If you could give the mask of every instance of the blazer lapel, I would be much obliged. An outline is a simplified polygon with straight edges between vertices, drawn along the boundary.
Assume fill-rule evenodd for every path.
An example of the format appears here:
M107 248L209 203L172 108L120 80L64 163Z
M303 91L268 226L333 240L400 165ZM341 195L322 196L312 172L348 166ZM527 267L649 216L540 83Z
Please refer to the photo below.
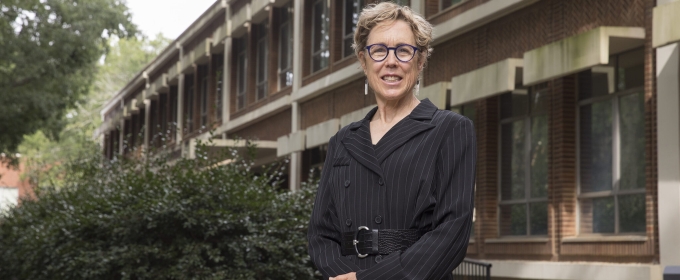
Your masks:
M435 127L430 121L438 108L428 100L430 99L424 99L408 116L398 123L387 132L376 146L374 153L375 153L378 163L382 163L390 154L414 137L419 134Z
M349 127L350 133L347 134L341 141L345 148L351 156L361 164L375 173L382 177L383 176L382 169L378 163L371 140L369 122L365 117L362 121L353 123ZM377 107L370 112L367 116L372 116L375 112Z

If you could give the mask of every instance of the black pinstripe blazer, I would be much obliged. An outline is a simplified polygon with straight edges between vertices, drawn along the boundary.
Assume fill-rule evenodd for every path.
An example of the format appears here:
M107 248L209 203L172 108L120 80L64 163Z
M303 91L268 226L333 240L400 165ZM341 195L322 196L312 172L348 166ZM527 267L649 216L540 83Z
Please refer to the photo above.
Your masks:
M405 118L392 127L376 145L372 145L369 127L369 123L378 108L371 110L364 119L346 126L330 139L329 146L309 227L308 235L310 256L321 273L327 278L350 272L357 272L357 279L450 279L452 270L462 261L466 253L472 221L475 176L476 142L473 125L469 119L450 111L439 110L426 98ZM356 231L358 226L366 226L372 229L424 229L431 230L407 250L383 256L371 256L361 259L356 256L341 256L341 232Z

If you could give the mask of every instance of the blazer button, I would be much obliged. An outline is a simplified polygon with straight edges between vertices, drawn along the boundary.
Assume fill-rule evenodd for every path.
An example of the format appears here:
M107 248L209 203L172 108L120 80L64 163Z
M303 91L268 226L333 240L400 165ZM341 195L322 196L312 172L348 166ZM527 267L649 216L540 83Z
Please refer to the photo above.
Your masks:
M348 226L348 227L352 225L352 223L351 219L346 219L346 223L345 221L346 226Z
M374 218L375 223L380 224L381 224L382 220L382 217L379 215Z
M378 184L382 186L383 184L384 186L384 182L382 178L380 178L378 182Z
M375 257L375 262L378 263L382 261L382 255L379 255Z
M346 180L344 184L345 187L349 187L350 183L350 180Z

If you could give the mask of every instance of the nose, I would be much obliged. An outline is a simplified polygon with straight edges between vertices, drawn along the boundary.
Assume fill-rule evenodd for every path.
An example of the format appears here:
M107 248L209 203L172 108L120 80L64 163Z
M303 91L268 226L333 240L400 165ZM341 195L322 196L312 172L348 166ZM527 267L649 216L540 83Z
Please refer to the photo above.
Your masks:
M397 63L398 65L398 60L396 54L396 49L391 49L393 50L388 50L388 53L386 58L384 62L386 63L386 66L391 67L396 67Z

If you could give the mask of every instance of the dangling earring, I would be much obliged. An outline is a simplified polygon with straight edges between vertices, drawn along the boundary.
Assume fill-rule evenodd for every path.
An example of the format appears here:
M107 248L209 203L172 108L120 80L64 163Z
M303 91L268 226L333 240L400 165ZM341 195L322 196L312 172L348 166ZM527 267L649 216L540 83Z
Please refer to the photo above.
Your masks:
M418 96L419 94L419 81L418 79L414 90L415 96Z
M368 93L368 87L367 78L365 81L365 88L364 86L365 90L365 95L369 94Z

